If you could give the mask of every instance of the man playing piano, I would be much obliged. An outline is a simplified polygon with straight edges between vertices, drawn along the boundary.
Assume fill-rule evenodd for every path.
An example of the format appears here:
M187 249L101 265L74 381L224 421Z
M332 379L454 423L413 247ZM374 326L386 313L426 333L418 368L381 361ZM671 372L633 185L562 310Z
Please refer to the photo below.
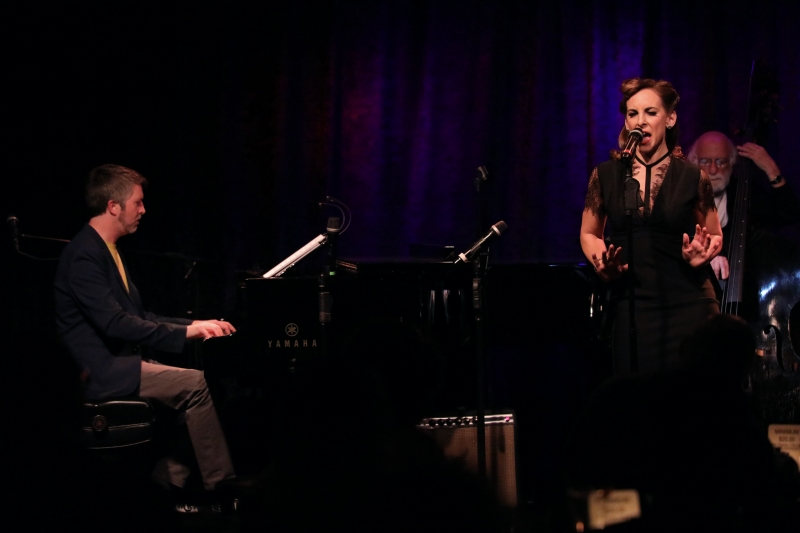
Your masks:
M144 310L139 294L116 247L117 239L136 231L144 211L142 186L147 184L146 179L133 170L118 165L103 165L91 171L86 191L86 200L92 217L62 252L55 279L56 326L59 336L80 366L87 399L100 399L130 395L146 397L183 412L206 491L213 490L219 482L234 478L235 474L225 439L202 371L162 365L143 356L143 347L179 354L188 340L203 339L231 334L236 330L229 322L214 320L202 321L158 316ZM154 477L182 488L188 475L187 468L173 467L154 472Z

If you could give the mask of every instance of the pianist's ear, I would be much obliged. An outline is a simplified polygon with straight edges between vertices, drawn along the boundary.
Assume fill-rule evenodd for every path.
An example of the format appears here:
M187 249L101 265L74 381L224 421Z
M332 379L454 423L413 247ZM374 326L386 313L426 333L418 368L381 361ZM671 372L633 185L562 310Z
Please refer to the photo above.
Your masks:
M109 200L107 204L106 212L114 216L118 215L121 209L121 205L117 202L113 200Z

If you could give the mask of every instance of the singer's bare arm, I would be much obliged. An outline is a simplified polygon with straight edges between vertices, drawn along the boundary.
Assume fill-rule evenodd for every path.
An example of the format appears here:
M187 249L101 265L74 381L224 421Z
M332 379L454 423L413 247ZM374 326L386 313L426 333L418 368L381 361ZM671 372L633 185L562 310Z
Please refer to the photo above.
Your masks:
M590 178L582 219L580 234L580 239L582 251L593 266L599 277L606 282L616 278L627 269L627 265L621 265L619 254L622 248L616 248L612 245L606 248L604 237L604 232L607 216L603 205L597 169L594 169Z
M722 248L722 231L713 195L712 187L709 179L705 172L701 170L701 177L698 187L699 201L694 211L696 224L694 235L690 241L688 234L684 233L682 251L684 260L693 267L697 268L707 264L718 255Z

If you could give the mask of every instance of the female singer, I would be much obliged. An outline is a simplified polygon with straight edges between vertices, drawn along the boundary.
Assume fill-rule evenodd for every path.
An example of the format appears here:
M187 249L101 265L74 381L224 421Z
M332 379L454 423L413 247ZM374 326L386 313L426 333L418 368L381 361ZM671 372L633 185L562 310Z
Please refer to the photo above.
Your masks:
M629 228L623 199L626 164L617 152L612 152L612 158L596 167L591 174L582 219L580 238L583 252L592 263L600 279L611 284L610 307L614 313L612 334L615 374L626 374L631 368L629 353L629 276L634 276L635 319L637 334L638 367L640 372L650 372L673 367L677 361L680 341L711 316L720 312L709 274L713 276L708 264L721 250L722 235L709 178L700 168L686 162L677 144L676 110L680 96L668 81L636 78L623 81L620 109L625 118L619 138L620 148L626 145L630 131L638 127L643 131L643 137L632 160L632 176L638 183L639 208L632 216L634 271L628 269L627 239ZM607 247L604 234L608 221L610 229Z

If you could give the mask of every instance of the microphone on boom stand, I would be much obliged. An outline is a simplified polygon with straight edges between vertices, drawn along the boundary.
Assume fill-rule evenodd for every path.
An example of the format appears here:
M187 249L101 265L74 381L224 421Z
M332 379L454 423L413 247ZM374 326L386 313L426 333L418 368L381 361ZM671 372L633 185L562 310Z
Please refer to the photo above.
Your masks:
M644 138L644 133L639 126L628 132L628 139L625 146L621 152L621 156L623 160L631 160L638 146Z
M492 239L499 236L506 231L507 227L506 223L503 221L499 221L491 227L489 231L469 248L466 252L459 254L457 259L453 262L456 264L462 262L468 262L477 251L485 244Z

